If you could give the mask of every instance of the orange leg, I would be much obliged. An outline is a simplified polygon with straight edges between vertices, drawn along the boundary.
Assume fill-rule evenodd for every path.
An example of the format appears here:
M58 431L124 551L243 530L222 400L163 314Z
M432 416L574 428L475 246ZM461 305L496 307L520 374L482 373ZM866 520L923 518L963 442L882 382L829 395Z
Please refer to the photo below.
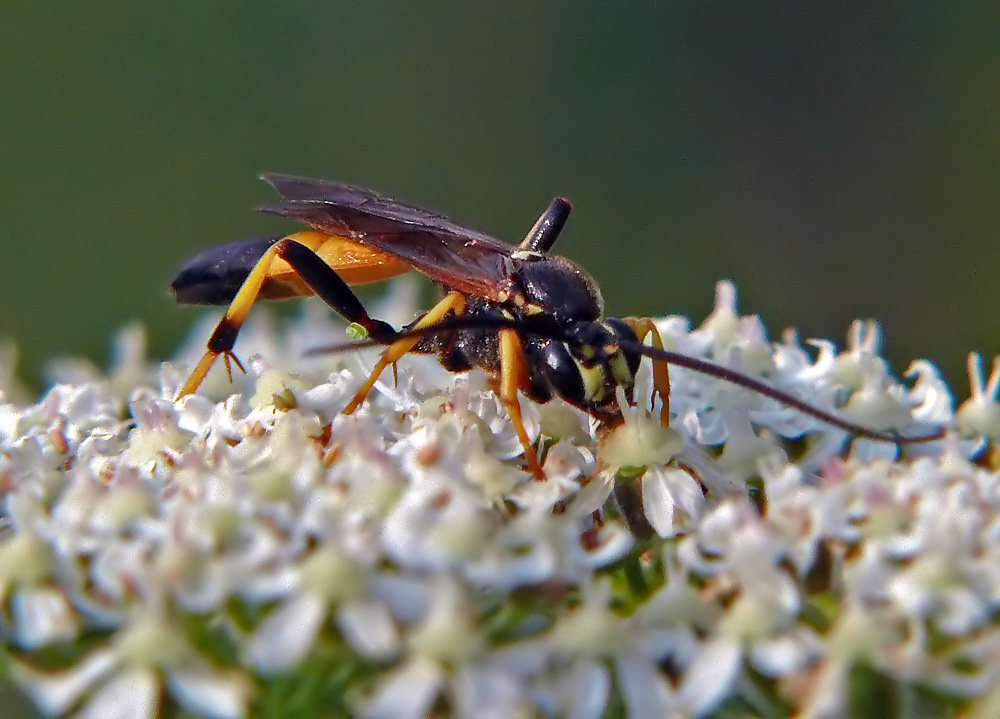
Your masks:
M394 342L386 348L364 384L342 412L349 415L356 411L363 403L381 374L390 365L394 365L400 359L412 350L420 341L421 337L408 337ZM450 312L459 315L464 311L465 303L464 297L460 292L451 291L426 313L413 328L420 329L439 322Z
M536 479L545 480L545 475L533 446L524 426L518 396L518 389L527 375L527 368L522 346L516 330L508 328L499 330L501 371L500 396L507 410L524 451L526 461L531 472Z
M316 294L342 316L365 327L373 338L390 342L395 336L395 330L385 323L371 318L337 269L343 268L357 281L398 274L400 267L377 255L366 255L352 265L341 267L347 260L358 260L348 253L356 246L348 240L310 231L292 234L275 243L256 261L209 339L207 350L181 389L179 397L193 393L201 383L219 355L223 355L231 377L231 362L244 369L232 350L240 330L269 279L274 279L285 292L284 296Z
M670 384L668 363L661 361L653 360L653 389L650 399L651 403L655 402L656 395L660 396L662 403L660 418L662 426L669 426L670 410ZM625 321L635 333L640 342L644 342L647 336L651 336L652 345L658 349L663 349L662 339L654 323L648 318L625 318Z
M220 354L224 355L228 370L230 360L234 361L241 370L243 366L231 351L235 338L248 316L272 270L272 264L285 240L282 240L271 246L261 257L254 266L233 299L209 340L207 350L180 390L178 398L195 392ZM305 232L294 235L295 240L314 251L325 241L326 237L318 233Z

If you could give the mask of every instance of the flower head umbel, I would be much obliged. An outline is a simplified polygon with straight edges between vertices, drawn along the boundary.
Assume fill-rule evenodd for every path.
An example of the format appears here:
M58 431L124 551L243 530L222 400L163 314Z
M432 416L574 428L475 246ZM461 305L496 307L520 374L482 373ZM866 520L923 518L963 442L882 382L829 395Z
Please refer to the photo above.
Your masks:
M449 373L431 356L407 355L377 383L368 401L351 417L341 411L364 381L376 353L303 356L306 350L344 336L323 306L308 303L302 318L281 323L256 310L239 338L248 374L229 384L223 372L209 375L204 393L174 400L197 346L158 370L146 359L141 329L122 333L110 377L80 361L61 361L51 372L58 383L32 404L14 378L12 346L0 345L0 625L16 679L43 713L84 716L278 716L279 710L377 717L468 716L706 716L731 709L757 715L843 716L859 665L901 688L931 688L937 713L996 708L1000 663L996 597L1000 595L1000 479L993 454L979 451L1000 437L999 369L985 380L977 354L970 357L971 398L953 414L955 400L933 365L918 360L901 383L879 353L879 327L856 322L843 352L827 339L802 344L791 330L772 344L760 317L739 315L733 285L720 282L714 313L697 328L679 316L654 321L665 347L730 367L834 414L898 436L947 429L942 440L911 446L862 439L761 395L689 370L672 370L668 427L648 360L641 366L631 397L618 390L620 421L603 425L558 398L540 407L521 398L525 432L538 447L546 478L524 471L518 434L485 376ZM416 310L414 286L401 282L372 314L404 325Z

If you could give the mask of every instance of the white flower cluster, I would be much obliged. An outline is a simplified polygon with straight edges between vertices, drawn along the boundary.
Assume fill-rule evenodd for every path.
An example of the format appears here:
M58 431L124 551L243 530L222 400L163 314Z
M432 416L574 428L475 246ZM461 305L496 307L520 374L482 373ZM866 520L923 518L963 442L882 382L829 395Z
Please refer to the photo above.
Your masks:
M9 350L0 354L0 601L0 624L11 674L45 715L153 717L173 706L204 717L283 716L286 711L378 717L707 716L725 706L752 716L842 717L859 665L903 693L922 686L939 706L976 708L985 716L1000 715L1000 640L995 611L1000 594L1000 479L987 444L1000 434L999 369L985 383L976 357L970 363L974 396L955 413L951 394L931 364L914 362L907 387L893 379L879 355L877 327L857 323L843 352L822 341L811 356L790 332L773 345L758 318L737 315L733 288L723 283L713 315L696 330L676 316L656 322L668 348L725 364L865 426L905 436L948 427L944 440L899 446L860 439L742 389L680 368L671 371L671 428L661 427L648 366L638 378L635 407L619 396L626 422L599 441L591 419L565 403L523 404L527 432L540 440L547 479L540 482L521 469L518 437L483 376L447 374L432 357L406 356L355 416L339 414L372 366L373 353L303 358L304 350L344 335L319 303L308 303L303 319L281 325L258 312L240 337L239 349L252 358L233 388L217 367L199 394L175 401L183 366L147 366L141 331L126 332L109 377L80 362L62 361L53 370L59 382L34 405L17 398ZM413 289L402 282L373 314L401 324L413 312ZM199 355L209 323L181 359Z

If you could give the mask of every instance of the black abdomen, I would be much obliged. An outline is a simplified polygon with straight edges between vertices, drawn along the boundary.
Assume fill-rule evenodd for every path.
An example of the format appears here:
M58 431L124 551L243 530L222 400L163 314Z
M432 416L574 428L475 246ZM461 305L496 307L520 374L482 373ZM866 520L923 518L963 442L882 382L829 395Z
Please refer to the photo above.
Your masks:
M183 304L212 305L228 305L232 300L249 273L265 252L282 237L281 236L256 238L217 245L196 255L185 263L172 283L170 289L177 301Z

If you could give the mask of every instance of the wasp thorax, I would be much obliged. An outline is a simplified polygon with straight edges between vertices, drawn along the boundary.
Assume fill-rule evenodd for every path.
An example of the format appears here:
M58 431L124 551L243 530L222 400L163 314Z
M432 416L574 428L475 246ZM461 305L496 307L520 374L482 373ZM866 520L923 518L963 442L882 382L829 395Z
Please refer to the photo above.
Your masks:
M512 279L519 285L515 297L519 294L524 298L523 304L528 308L538 308L534 313L543 313L549 318L558 322L578 320L598 320L603 312L603 300L593 280L577 266L562 257L546 257L542 259L526 262L519 266Z

